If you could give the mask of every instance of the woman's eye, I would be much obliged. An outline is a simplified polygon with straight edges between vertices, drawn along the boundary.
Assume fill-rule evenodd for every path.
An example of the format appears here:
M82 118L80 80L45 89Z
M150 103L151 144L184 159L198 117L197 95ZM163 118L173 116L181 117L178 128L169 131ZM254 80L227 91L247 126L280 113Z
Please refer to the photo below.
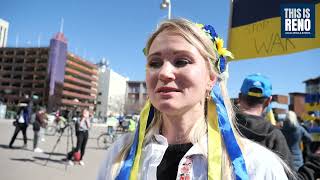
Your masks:
M180 58L181 59L177 59L174 63L175 66L178 67L182 67L187 66L185 65L192 63L190 61L186 59Z
M152 61L152 60L148 62L148 66L152 68L160 68L162 65L163 64L162 61Z

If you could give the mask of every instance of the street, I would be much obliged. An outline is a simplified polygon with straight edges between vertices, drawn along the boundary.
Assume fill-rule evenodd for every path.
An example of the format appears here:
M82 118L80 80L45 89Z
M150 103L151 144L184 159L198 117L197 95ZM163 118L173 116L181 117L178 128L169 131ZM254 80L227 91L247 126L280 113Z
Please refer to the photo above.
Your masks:
M101 132L106 130L106 127L102 126L94 125L89 133L89 139L83 161L86 162L84 166L77 165L71 166L66 166L64 161L68 143L67 142L68 136L66 131L61 137L61 140L57 143L57 140L60 135L50 136L45 136L45 142L40 142L39 147L45 151L42 153L33 152L33 133L32 126L29 126L27 134L28 140L28 144L27 149L22 149L23 141L22 136L22 132L19 132L16 140L13 145L14 149L9 149L8 145L15 128L12 124L12 120L0 119L0 155L1 179L6 180L16 180L20 179L31 180L66 180L95 179L101 162L105 154L106 150L98 148L96 138ZM69 146L68 151L71 151L71 140L69 137ZM56 150L50 155L55 144L57 144ZM76 143L76 138L74 138L74 146ZM48 159L49 155L51 159Z

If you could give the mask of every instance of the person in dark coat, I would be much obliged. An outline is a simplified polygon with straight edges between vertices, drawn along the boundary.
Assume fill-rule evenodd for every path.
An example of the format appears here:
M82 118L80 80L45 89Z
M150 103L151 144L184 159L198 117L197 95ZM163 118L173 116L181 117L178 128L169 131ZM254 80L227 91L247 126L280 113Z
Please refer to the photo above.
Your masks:
M236 115L238 129L243 136L256 142L270 149L280 156L293 169L293 161L292 156L285 137L282 133L281 130L274 126L264 117L264 113L266 109L269 105L272 99L272 86L270 81L264 76L260 74L253 74L246 77L242 85L239 96L239 111ZM320 178L320 152L310 155L310 160L304 163L296 172L296 177L292 177L288 174L288 179L309 180L315 180Z
M9 148L13 148L13 144L19 132L22 131L24 144L23 147L24 148L28 147L27 146L27 135L26 131L30 121L31 116L31 112L30 103L28 105L24 103L22 103L20 104L20 108L18 111L15 123L15 130L13 135L9 144Z
M288 165L292 164L292 159L290 151L285 138L279 129L274 126L263 116L264 112L267 108L271 102L272 98L272 86L270 81L264 76L260 74L254 74L247 76L243 82L239 96L239 111L236 115L239 130L243 136L256 142L270 149L274 152L278 154Z
M33 144L34 152L43 152L43 150L38 147L39 138L40 132L41 127L46 127L47 121L46 111L45 108L40 108L37 113L36 111L35 117L35 121L33 123L33 127L34 135Z

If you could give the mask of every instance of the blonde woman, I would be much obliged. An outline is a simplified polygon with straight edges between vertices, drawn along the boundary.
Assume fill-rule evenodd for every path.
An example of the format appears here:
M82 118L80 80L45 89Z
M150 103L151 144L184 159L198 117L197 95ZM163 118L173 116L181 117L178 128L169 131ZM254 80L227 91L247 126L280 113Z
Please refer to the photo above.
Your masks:
M285 137L292 155L293 159L293 169L297 171L299 170L299 169L303 164L303 159L302 152L300 148L300 144L303 142L307 144L309 144L312 142L312 138L310 134L299 124L296 113L292 111L288 111L286 115L285 121L283 122L283 126L281 130Z
M223 72L225 68L225 56L232 56L230 52L223 48L223 42L215 33L213 27L194 23L184 19L173 19L162 22L158 29L151 36L144 50L147 59L146 76L147 91L149 99L141 112L138 128L134 134L126 134L107 150L107 155L101 166L97 180L114 179L140 179L144 180L163 179L258 179L288 179L285 172L286 166L275 154L261 146L241 137L233 127L233 121L234 117L225 85Z
M83 160L83 155L84 157L86 147L89 137L89 131L91 127L90 118L90 113L88 109L86 108L84 109L83 109L81 113L81 117L76 121L75 126L77 141L76 148L67 154L68 164L70 165L74 165L74 163L72 160L73 157L74 161L78 163L79 165L84 166L85 164Z

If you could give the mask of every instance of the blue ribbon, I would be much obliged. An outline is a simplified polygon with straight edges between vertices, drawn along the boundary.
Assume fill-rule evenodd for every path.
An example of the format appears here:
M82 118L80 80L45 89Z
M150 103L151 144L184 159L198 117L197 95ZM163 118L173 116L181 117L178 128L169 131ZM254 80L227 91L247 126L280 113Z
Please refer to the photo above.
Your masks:
M218 119L219 128L221 133L229 156L232 162L233 172L234 172L236 176L236 180L245 180L249 179L245 164L245 162L241 151L233 133L228 117L227 111L224 102L222 95L221 97L221 92L220 88L219 83L215 83L214 87L213 87L211 92L211 96L213 100L216 104L217 109Z
M138 143L139 126L140 123L138 123L138 126L136 131L135 134L133 143L131 147L128 155L125 160L117 177L116 176L116 180L120 180L129 179L132 166L133 166L134 158L135 156Z
M219 67L220 73L223 73L226 69L226 61L225 57L221 56L218 58L220 59L219 63Z
M125 160L117 177L116 176L116 180L129 180L130 178L130 174L134 161L137 149L139 132L140 127L140 123L141 119L140 119L136 129L133 143L131 147L128 155ZM154 107L151 105L149 112L147 123L147 127L145 128L148 128L152 121L154 116Z

